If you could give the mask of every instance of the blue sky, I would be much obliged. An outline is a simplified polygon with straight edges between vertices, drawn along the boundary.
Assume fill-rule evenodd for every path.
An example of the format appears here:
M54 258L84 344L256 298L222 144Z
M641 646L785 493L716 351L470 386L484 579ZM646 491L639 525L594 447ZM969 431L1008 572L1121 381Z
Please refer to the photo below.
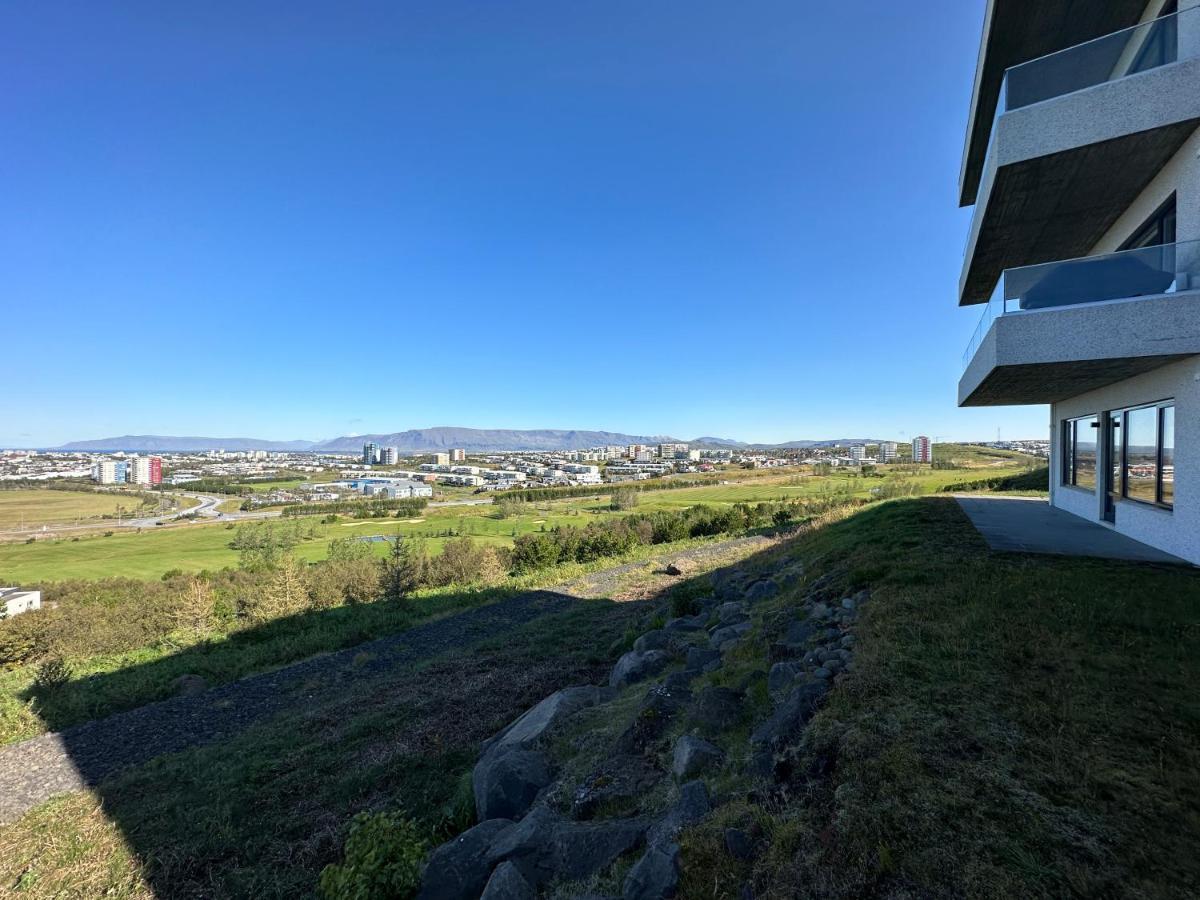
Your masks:
M840 436L1021 437L1045 433L1044 408L957 410L954 401L961 354L980 312L954 305L968 210L956 209L955 190L983 0L804 5L793 0L544 2L288 3L7 3L0 11L0 197L0 328L12 353L0 389L0 445L39 445L125 433L312 438L450 424L492 428L569 427L769 441Z

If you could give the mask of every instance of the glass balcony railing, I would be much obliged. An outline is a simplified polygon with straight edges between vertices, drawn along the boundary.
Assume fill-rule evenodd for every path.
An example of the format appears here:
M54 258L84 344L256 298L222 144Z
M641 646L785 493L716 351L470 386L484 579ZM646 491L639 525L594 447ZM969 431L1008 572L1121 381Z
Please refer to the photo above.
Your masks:
M1200 6L1190 8L1165 16L1011 67L1006 71L997 110L1005 112L1163 66L1198 54L1197 42L1188 38L1188 30L1200 28Z
M1004 270L963 356L964 371L970 363L995 319L1006 314L1027 312L1100 302L1166 294L1189 290L1200 290L1200 239Z

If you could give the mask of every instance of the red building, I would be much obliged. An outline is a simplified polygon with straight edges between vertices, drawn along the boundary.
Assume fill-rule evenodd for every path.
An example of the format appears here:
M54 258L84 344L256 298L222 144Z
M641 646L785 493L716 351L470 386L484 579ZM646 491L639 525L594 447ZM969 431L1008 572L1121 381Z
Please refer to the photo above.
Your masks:
M153 456L149 458L150 484L162 484L162 461L160 457Z

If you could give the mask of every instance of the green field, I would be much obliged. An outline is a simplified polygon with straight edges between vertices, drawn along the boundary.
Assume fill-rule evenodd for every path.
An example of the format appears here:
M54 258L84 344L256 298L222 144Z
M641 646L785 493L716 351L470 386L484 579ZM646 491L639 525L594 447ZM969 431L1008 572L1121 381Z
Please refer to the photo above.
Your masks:
M0 578L24 583L73 578L125 577L156 580L169 570L198 571L238 565L238 552L228 546L236 532L226 524L194 523L137 532L40 540L33 544L0 544ZM835 469L830 475L814 476L806 467L789 470L731 471L728 483L640 493L637 511L675 510L699 504L720 505L812 498L831 495L866 498L888 486L903 486L913 493L933 493L948 484L1024 471L1028 461L1007 456L980 456L969 448L961 454L971 468L912 471L911 467L880 468L883 477L863 477L849 471ZM324 558L334 538L405 535L428 537L430 552L438 552L450 532L467 535L486 543L509 546L516 536L559 526L577 526L621 514L609 511L607 495L600 499L578 498L529 504L522 515L500 520L493 505L430 508L419 519L347 519L327 525L306 517L298 520L318 533L295 548L298 556L311 562ZM373 545L381 557L386 551L385 542ZM61 492L13 492L57 495ZM103 495L79 495L106 500Z
M0 491L0 530L46 525L67 524L115 515L119 506L127 514L138 511L142 505L139 496L97 492L32 489Z

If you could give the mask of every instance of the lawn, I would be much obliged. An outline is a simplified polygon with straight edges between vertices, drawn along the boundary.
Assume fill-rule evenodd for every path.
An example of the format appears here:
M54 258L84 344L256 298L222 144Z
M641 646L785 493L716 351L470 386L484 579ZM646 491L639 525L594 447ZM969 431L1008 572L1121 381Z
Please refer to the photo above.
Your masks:
M140 509L142 500L137 496L95 492L34 489L0 490L0 530L34 527L42 525L71 524L81 520L85 522L116 514L119 506L127 515Z

